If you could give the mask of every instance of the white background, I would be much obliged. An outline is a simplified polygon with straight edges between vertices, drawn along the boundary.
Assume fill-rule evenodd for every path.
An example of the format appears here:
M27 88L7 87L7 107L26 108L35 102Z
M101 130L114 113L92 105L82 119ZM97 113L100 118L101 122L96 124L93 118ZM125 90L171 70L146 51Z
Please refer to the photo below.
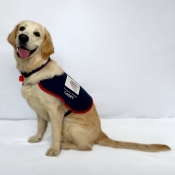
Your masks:
M18 80L19 73L15 67L16 65L13 55L13 48L8 44L6 39L9 34L17 23L23 20L32 20L40 23L48 29L52 37L55 49L55 54L51 56L59 65L85 89L92 96L94 100L101 118L116 118L141 117L146 118L175 117L175 15L175 0L74 0L32 0L28 1L20 0L1 0L0 3L0 103L0 118L9 119L18 119L35 118L35 113L30 109L20 93L21 84Z

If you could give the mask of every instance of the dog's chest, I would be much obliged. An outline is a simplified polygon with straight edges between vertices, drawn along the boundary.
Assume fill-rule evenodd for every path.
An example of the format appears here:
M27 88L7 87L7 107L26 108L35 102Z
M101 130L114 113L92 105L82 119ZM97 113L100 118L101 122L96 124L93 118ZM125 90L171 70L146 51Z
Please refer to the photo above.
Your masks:
M46 120L49 121L50 119L45 107L43 104L44 102L40 93L40 91L37 85L26 85L22 87L22 94L23 96L26 100L29 105L35 112Z

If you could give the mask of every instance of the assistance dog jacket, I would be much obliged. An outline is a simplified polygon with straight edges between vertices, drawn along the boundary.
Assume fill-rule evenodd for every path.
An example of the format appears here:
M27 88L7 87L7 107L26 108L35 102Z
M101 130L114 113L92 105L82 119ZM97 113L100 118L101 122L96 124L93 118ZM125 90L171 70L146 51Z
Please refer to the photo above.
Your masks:
M63 102L65 106L71 110L71 112L78 113L84 113L88 112L91 108L93 104L93 101L90 95L73 79L68 75L66 73L62 73L64 74L58 76L54 76L54 77L49 79L45 79L39 82L38 84L41 89L47 93L48 93L58 98Z

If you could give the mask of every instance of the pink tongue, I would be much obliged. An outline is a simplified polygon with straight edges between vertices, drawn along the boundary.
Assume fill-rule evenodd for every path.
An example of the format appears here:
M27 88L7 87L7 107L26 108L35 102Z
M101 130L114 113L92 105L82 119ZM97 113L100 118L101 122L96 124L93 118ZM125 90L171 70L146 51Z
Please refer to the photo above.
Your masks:
M21 58L27 58L29 56L30 52L30 51L27 50L22 48L19 48L18 52Z

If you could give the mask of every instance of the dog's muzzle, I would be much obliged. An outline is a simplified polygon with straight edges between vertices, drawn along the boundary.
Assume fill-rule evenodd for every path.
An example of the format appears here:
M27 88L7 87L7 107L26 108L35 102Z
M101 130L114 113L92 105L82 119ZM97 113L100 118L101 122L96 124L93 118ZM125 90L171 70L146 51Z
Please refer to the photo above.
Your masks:
M20 34L18 37L20 45L21 46L17 47L17 53L18 57L22 58L23 59L27 58L33 53L37 50L37 46L35 49L31 50L30 50L25 47L27 42L29 41L29 37L28 36L24 34Z

